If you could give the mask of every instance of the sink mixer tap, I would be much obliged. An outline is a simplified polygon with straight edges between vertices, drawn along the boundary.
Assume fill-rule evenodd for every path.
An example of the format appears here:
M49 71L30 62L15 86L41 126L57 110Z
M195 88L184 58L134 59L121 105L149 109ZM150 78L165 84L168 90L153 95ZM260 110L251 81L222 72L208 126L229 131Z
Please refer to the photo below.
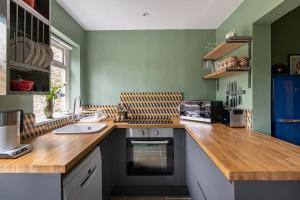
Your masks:
M80 119L80 114L81 100L80 96L79 96L75 98L74 101L73 106L72 119L73 123L76 123L76 120L79 119Z

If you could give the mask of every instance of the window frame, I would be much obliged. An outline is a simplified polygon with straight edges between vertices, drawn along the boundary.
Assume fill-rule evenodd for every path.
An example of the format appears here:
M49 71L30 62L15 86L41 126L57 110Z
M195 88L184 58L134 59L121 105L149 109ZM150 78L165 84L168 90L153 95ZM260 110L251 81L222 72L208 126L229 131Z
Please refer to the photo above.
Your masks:
M73 47L55 36L51 35L51 41L50 45L51 47L53 46L63 51L63 61L64 63L54 60L52 61L51 66L54 66L65 70L66 71L65 76L66 84L65 88L66 94L65 93L66 101L66 110L70 110L70 81L70 52L73 48Z

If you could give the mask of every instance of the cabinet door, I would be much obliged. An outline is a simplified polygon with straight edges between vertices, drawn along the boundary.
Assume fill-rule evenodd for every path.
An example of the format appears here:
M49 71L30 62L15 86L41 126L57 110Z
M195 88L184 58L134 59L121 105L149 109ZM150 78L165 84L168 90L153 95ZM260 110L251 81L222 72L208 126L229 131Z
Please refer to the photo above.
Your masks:
M98 147L87 157L65 177L64 176L63 184L64 196L64 200L83 200L81 199L90 200L102 200L102 177L101 156L100 151Z
M193 200L206 200L199 183L195 174L197 170L197 163L195 157L197 156L196 153L195 148L191 145L191 141L187 141L191 139L192 138L187 138L186 143L186 182L190 195L191 196Z
M199 188L203 195L206 200L221 200L219 199L228 200L234 200L234 186L222 173L217 167L210 159L207 155L193 139L187 133L187 153L190 158L188 161L187 166L192 164L191 171L192 174L189 176L196 178L196 184L198 188Z

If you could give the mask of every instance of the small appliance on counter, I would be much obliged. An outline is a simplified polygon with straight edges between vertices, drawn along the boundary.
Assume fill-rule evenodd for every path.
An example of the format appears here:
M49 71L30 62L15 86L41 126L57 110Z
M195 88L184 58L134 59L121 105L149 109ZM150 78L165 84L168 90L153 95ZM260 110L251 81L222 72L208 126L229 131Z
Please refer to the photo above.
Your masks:
M228 125L229 127L236 128L244 128L247 126L246 119L246 114L245 110L241 109L224 109L222 113L222 123Z
M215 122L219 122L221 119L221 115L223 107L223 102L221 101L212 101L192 100L188 100L186 101L182 101L180 105L180 118L184 120L188 120L195 121L212 123Z
M16 158L21 156L31 151L32 149L31 145L27 144L25 145L21 145L20 142L20 133L22 132L23 126L23 111L21 110L14 110L12 111L0 111L0 158Z

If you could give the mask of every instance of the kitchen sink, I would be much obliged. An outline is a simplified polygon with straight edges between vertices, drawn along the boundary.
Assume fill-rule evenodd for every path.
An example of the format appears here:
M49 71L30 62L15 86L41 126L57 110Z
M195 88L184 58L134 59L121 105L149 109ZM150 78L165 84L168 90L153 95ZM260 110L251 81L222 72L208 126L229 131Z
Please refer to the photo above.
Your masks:
M70 125L57 129L52 132L55 134L88 134L100 132L102 130L108 126L105 124L73 124L71 125Z

